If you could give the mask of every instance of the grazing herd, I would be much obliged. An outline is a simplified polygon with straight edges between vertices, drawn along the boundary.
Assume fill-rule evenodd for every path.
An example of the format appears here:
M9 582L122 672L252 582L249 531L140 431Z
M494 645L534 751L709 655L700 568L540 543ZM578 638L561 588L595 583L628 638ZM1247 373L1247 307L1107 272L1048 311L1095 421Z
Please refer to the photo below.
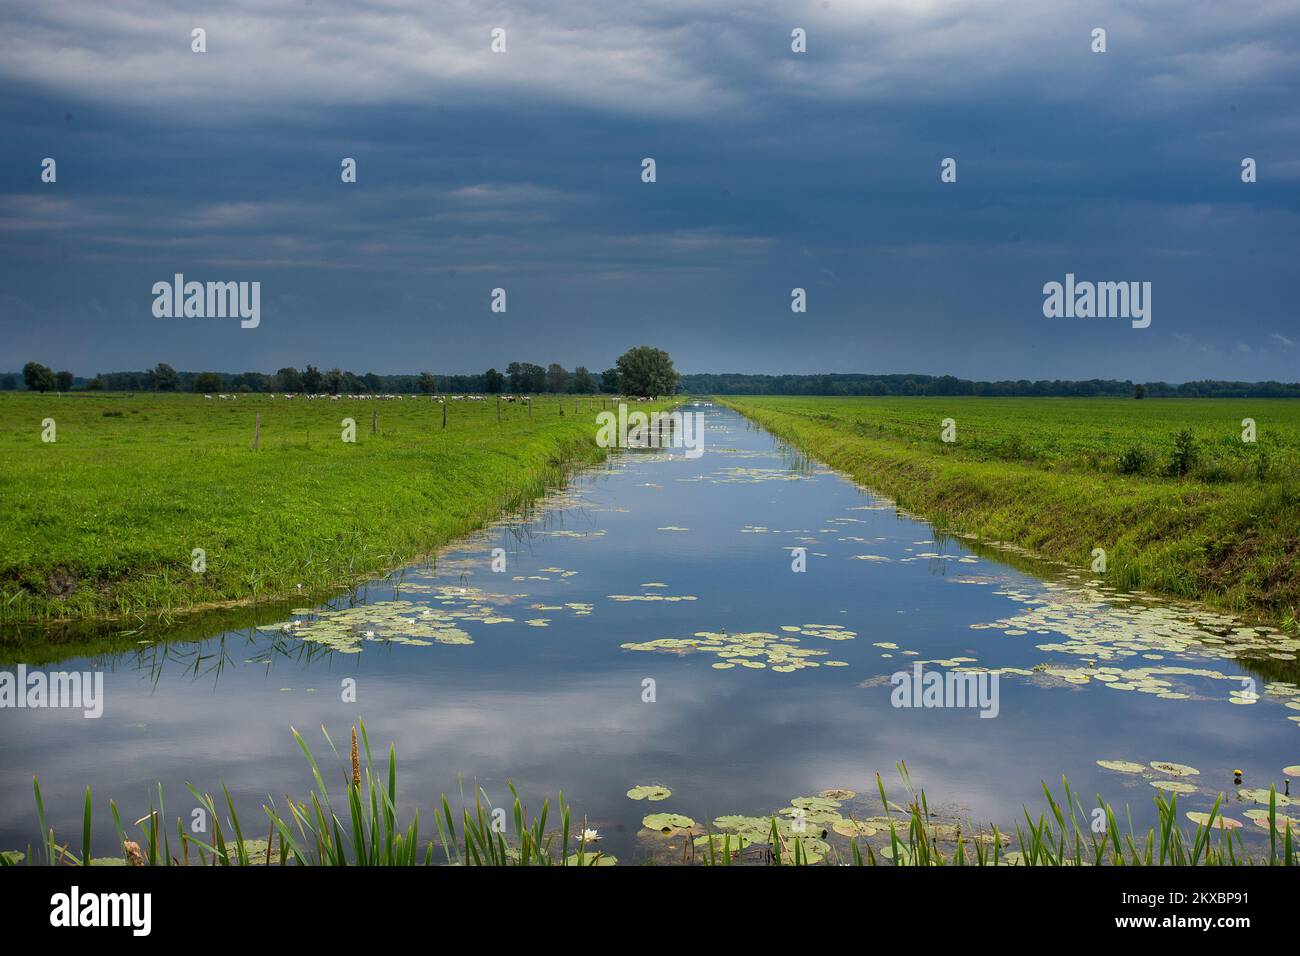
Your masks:
M406 398L418 400L419 396L412 395L408 396L391 394L352 394L344 395L324 393L285 393L282 398L289 400L300 398L308 400L327 400L338 401L346 398L350 400L361 400L400 401ZM429 395L430 400L441 403L447 400L481 402L486 400L486 396L457 394L448 396L438 395ZM505 394L499 397L507 403L531 403L533 397L525 395L517 396ZM240 397L238 393L225 394L204 394L204 400L236 400ZM636 397L635 402L651 402L656 400L652 397ZM277 396L272 392L269 397L273 399Z
M413 395L379 394L349 394L345 395L324 393L283 393L283 399L288 400L299 398L310 400L329 400L336 401L344 399L359 400L401 401L407 398L418 400L419 396ZM431 395L430 400L442 403L446 397L453 401L484 401L486 397L479 395L455 395L451 396ZM204 394L206 400L223 400L238 399L239 395L235 393L229 394ZM507 401L512 402L516 401L515 396L501 396ZM521 397L519 401L530 401L525 397ZM269 397L273 399L277 396L272 392Z

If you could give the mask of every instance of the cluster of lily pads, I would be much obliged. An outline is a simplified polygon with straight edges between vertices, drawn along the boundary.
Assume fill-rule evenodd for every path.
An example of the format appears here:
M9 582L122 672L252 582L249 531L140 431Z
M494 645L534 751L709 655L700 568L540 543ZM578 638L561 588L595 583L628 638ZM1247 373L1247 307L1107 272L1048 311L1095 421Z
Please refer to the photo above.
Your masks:
M1115 772L1140 776L1156 789L1185 796L1196 794L1201 790L1191 779L1202 775L1196 767L1168 761L1155 761L1145 764L1123 759L1100 759L1095 762L1103 768ZM1278 810L1292 805L1299 799L1268 788L1241 787L1239 782L1234 785L1231 797L1225 801L1228 808L1250 804L1240 814L1265 830L1270 828L1269 806L1271 801ZM1300 820L1278 813L1274 825L1280 830L1290 827L1297 838L1300 838ZM1227 830L1238 829L1242 826L1240 821L1223 813L1214 816L1216 827ZM1209 824L1210 816L1204 812L1195 811L1185 813L1191 821L1203 826ZM1300 764L1282 768L1283 775L1293 778L1300 777ZM1161 775L1153 777L1151 770Z
M665 638L643 642L628 642L620 645L624 650L681 654L701 652L714 654L720 659L711 665L714 669L725 670L739 666L752 669L770 669L778 673L789 673L800 669L821 666L838 667L847 666L847 662L838 660L812 660L829 655L829 651L803 647L797 634L835 641L854 639L856 634L840 625L813 624L782 626L783 635L767 632L743 632L735 633L700 631L690 638Z
M644 815L642 836L646 839L677 837L689 841L696 854L743 853L747 847L765 847L768 853L779 853L783 863L803 862L813 864L822 862L831 854L836 837L864 842L880 834L885 841L874 850L887 859L893 859L893 842L889 837L891 827L901 836L909 826L906 809L889 800L886 810L903 816L878 815L861 818L844 815L844 804L858 796L852 789L832 788L813 795L793 797L788 805L767 816L728 814L717 817L705 825L681 813L661 812ZM925 824L930 841L956 841L958 837L991 845L994 835L962 831L957 824L930 820ZM666 788L655 785L632 788L627 795L634 799L665 799L670 793ZM999 838L1004 847L1008 842L1005 836ZM776 847L773 843L773 826L776 830Z
M549 626L553 618L539 615L518 620L498 608L528 599L526 594L490 593L476 587L415 580L393 585L398 592L430 595L422 604L401 597L340 609L294 608L292 620L258 627L259 631L283 634L342 653L359 653L367 642L423 646L434 644L469 645L475 642L464 626L473 623L488 625L518 623L537 628ZM577 618L592 615L595 606L587 602L538 603L527 605L530 611L567 613ZM541 569L546 575L515 576L514 580L551 580L550 574L563 580L579 572L553 567ZM679 598L654 595L664 600L695 600L694 596Z
M281 633L343 653L359 653L366 642L427 646L432 644L467 645L475 642L462 625L471 622L487 625L511 623L516 619L498 612L497 606L517 600L521 595L489 594L479 589L465 586L433 585L428 587L439 607L403 599L386 600L340 609L294 608L292 621L258 627L260 631ZM406 585L407 590L419 589L420 585Z
M1142 592L1123 593L1109 586L1075 578L1075 583L1047 582L1035 589L1005 585L995 593L1028 607L1024 612L991 622L971 623L973 630L999 630L1007 636L1056 635L1064 639L1036 643L1037 650L1079 658L1080 665L1044 664L1035 669L1038 674L1072 684L1101 684L1115 690L1142 693L1166 700L1188 699L1191 679L1229 682L1228 701L1247 706L1265 698L1277 699L1294 714L1288 718L1300 725L1300 686L1290 681L1268 681L1259 694L1242 677L1216 668L1172 662L1121 666L1128 659L1157 662L1173 659L1200 664L1205 659L1230 661L1262 657L1284 662L1297 660L1300 638L1271 628L1246 626L1229 616L1199 608L1155 602ZM969 580L961 583L982 583L986 580Z
M820 475L831 473L829 469L817 468L807 474L782 468L759 468L731 467L711 473L675 479L682 482L695 482L720 484L733 483L744 483L749 484L770 481L794 481L811 479Z

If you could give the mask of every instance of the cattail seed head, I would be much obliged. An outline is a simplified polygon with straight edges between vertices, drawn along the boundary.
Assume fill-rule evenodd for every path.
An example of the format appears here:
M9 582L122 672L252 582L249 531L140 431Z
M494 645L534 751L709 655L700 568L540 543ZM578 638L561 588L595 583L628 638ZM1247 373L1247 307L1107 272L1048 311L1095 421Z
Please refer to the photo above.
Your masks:
M351 753L352 785L360 789L361 781L359 755L356 728L353 726L351 737Z

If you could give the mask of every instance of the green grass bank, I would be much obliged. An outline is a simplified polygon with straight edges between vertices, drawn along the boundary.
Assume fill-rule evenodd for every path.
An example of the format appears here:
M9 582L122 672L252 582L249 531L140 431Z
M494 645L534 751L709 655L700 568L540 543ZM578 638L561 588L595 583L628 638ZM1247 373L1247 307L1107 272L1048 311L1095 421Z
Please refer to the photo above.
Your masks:
M606 453L594 443L601 398L545 396L525 407L496 401L448 401L445 406L426 397L399 400L315 399L245 395L225 400L194 395L95 393L47 394L0 394L0 623L92 620L177 613L335 589L425 555L540 495L573 468L600 461ZM355 421L355 442L343 441L344 418ZM195 572L196 549L203 550L204 571ZM260 415L259 448L251 447Z
M1014 544L1079 567L1090 568L1094 547L1106 550L1106 577L1112 584L1207 602L1227 610L1295 629L1300 605L1300 402L1288 400L1189 400L773 397L725 396L714 400L733 408L795 446L948 530ZM1246 418L1254 420L1255 442L1242 441ZM951 419L956 441L943 442L944 419Z

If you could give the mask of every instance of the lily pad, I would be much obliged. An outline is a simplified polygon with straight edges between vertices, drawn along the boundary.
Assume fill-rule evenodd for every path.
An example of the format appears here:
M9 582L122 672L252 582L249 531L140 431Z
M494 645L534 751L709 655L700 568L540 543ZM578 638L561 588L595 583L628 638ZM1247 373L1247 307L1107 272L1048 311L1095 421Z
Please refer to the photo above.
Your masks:
M1176 777L1199 775L1200 771L1193 767L1176 763L1161 761L1155 761L1150 764L1150 767L1160 772Z
M899 843L897 848L898 850L898 857L894 862L899 865L910 865L912 858L911 851L907 844ZM892 860L895 860L894 847L892 843L883 847L880 851L881 855Z
M843 819L833 824L832 829L840 835L848 837L866 837L875 835L878 829L865 821Z
M799 848L799 858L800 862L811 864L821 863L830 849L829 844L823 840L813 837L797 836L792 838L782 853L782 862L786 864L793 864L796 860L796 844Z
M610 866L617 865L617 857L599 852L594 853L588 852L583 854L581 861L579 859L579 854L575 853L566 858L566 866Z
M840 806L839 800L824 796L817 796L796 797L791 800L791 807L800 808L810 812L833 811Z
M1146 769L1145 765L1131 761L1119 760L1097 760L1096 763L1103 768L1115 771L1127 773L1141 773Z
M1300 836L1300 819L1287 817L1281 814L1277 814L1274 823L1279 834L1284 834L1289 827L1293 835L1293 839ZM1267 831L1270 827L1270 821L1267 811L1249 810L1242 814L1261 828Z
M651 801L661 801L671 796L671 789L660 785L638 785L627 791L627 797L634 800L647 799Z
M1188 794L1196 792L1196 787L1189 783L1173 780L1155 780L1150 782L1152 786L1163 791L1171 792L1181 794Z
M714 828L752 834L756 833L765 834L770 831L771 822L770 818L745 816L741 815L726 815L716 818L713 822Z
M1270 790L1265 788L1241 788L1236 791L1241 798L1265 805L1270 802ZM1275 798L1277 807L1289 806L1293 799L1282 793L1276 793Z
M268 840L260 838L251 838L243 840L243 847L249 859L250 864L254 865L265 864L268 845ZM237 851L233 845L228 845L227 851L232 861L237 860ZM278 856L273 852L272 859L278 861Z
M697 826L695 821L684 815L672 813L648 814L642 821L644 827L667 834L680 829L691 829Z
M739 854L753 842L745 834L731 833L712 833L698 836L693 841L697 850L707 854L711 851L716 854L726 852L730 852L733 856Z
M1213 819L1213 828L1225 830L1240 829L1243 825L1240 821L1217 814ZM1195 812L1187 812L1187 818L1201 827L1207 827L1211 825L1211 817L1209 813Z

